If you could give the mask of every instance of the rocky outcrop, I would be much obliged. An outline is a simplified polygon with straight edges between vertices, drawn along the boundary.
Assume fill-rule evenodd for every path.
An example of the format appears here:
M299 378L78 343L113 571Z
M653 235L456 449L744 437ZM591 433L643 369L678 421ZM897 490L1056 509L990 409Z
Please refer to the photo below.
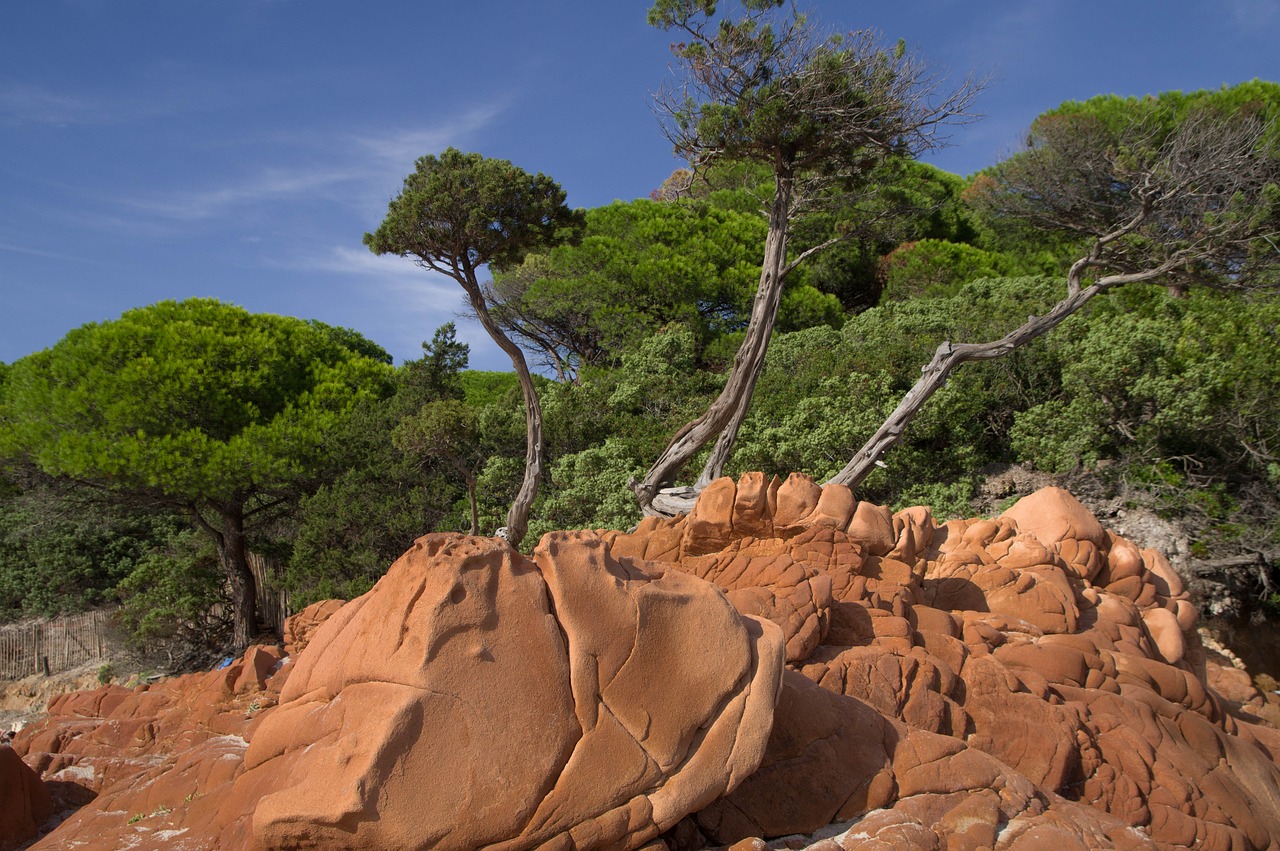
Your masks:
M784 483L749 474L737 482L723 479L706 489L689 518L645 520L634 533L610 535L613 552L675 565L718 584L734 602L775 619L786 635L790 668L821 690L806 689L789 673L768 754L757 773L733 793L683 824L685 836L705 845L800 833L874 812L899 847L940 847L954 841L948 819L981 826L961 847L1011 843L1023 836L1079 847L1109 847L1147 840L1164 847L1270 848L1280 839L1280 736L1255 715L1232 715L1208 685L1205 657L1195 632L1196 612L1166 559L1108 533L1069 493L1050 487L1024 499L999 518L935 524L925 509L895 513L853 500L847 491L794 475ZM840 842L849 848L878 834L860 822Z
M935 523L925 508L894 513L798 475L782 482L753 474L708 486L688 518L647 520L631 533L555 532L527 559L497 540L438 534L422 538L364 598L307 609L286 628L291 657L259 647L228 668L133 691L114 687L62 697L13 744L63 807L81 807L34 847L281 848L637 848L653 842L688 849L789 837L788 847L855 848L1273 848L1280 837L1280 734L1264 722L1269 699L1217 668L1198 643L1195 611L1167 561L1108 532L1064 490L1044 489L995 519Z
M482 845L608 847L646 842L734 788L759 765L768 741L783 668L783 635L770 621L740 615L713 586L686 574L612 558L602 539L591 532L549 535L530 561L501 541L442 534L422 539L392 567L373 592L339 609L313 631L305 653L272 678L257 719L226 727L215 722L248 714L240 681L259 672L257 649L215 682L172 685L160 711L123 706L133 696L124 690L81 693L51 713L85 719L79 738L107 737L126 754L149 722L153 765L113 764L97 798L47 838L111 847L162 837L167 848L474 848ZM58 777L58 758L82 770L96 749L57 738L74 734L75 724L54 722L22 740L28 758ZM203 692L211 715L185 748L168 736L163 719L186 691Z
M53 805L51 796L46 786L35 772L9 747L0 747L0 834L0 849L12 849L35 836L40 825L52 815Z
M455 537L424 538L392 568L377 590L343 608L317 632L281 695L282 704L254 735L238 785L272 788L253 814L253 836L265 847L386 848L430 847L468 849L502 843L528 848L554 842L594 847L647 841L734 787L757 767L765 748L782 665L780 632L770 623L739 616L713 588L677 571L648 570L612 558L601 540L590 533L548 535L530 561L496 540Z

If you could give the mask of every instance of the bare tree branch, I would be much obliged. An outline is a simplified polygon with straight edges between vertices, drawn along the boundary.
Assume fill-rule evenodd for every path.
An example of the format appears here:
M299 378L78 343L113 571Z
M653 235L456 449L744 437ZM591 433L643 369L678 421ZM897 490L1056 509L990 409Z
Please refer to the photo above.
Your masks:
M858 487L888 450L898 443L911 420L958 366L968 361L1000 358L1053 329L1101 292L1128 284L1160 280L1235 288L1250 288L1261 273L1280 264L1274 241L1280 233L1280 161L1264 147L1271 129L1249 113L1227 116L1204 109L1190 114L1170 130L1148 116L1114 129L1091 115L1048 115L1033 127L1027 150L1003 162L992 175L977 183L976 201L1000 217L1091 238L1087 251L1072 264L1067 277L1067 294L1045 317L1034 317L1001 339L984 343L940 344L919 379L880 428L830 482ZM1088 284L1090 272L1104 273Z

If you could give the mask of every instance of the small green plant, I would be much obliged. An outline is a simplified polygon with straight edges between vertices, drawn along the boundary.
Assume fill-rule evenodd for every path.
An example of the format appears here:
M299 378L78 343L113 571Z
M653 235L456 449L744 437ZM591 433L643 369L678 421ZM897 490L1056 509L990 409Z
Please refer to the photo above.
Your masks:
M102 685L110 684L114 678L114 673L112 665L108 663L101 664L97 671L97 681Z
M145 818L152 818L166 815L172 811L172 808L162 805L160 805L150 812L146 814L140 813L135 813L127 820L127 824L134 824ZM195 795L193 793L187 797L189 801Z
M1022 498L1019 494L1014 494L999 501L996 506L995 516L1002 515L1014 506Z

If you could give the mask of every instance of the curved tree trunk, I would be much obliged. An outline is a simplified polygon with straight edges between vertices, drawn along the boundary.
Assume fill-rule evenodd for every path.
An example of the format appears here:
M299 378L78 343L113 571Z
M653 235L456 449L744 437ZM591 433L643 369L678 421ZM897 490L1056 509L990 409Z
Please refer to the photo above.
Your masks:
M843 469L829 480L827 484L843 484L852 489L858 487L872 471L883 455L900 441L907 426L932 395L942 388L953 370L968 361L1000 358L1054 328L1101 291L1102 287L1095 285L1070 294L1043 317L1030 317L1027 322L1001 339L984 343L956 344L945 341L939 345L929 364L922 368L921 377L886 420Z
M512 545L518 547L527 532L528 518L537 490L543 467L542 416L539 399L522 350L512 342L492 318L488 310L473 271L469 267L466 271L468 279L464 284L471 305L484 328L511 360L522 390L526 422L526 454L524 475L521 486L508 512L505 537Z
M713 481L723 475L724 468L732 452L740 426L749 410L756 382L763 369L763 356L760 363L748 378L745 388L727 423L721 432L695 485L695 490L700 491Z
M659 488L670 482L683 466L713 437L718 438L712 457L699 480L718 477L729 454L738 429L749 407L756 381L763 367L765 355L776 320L786 266L788 227L794 180L789 176L777 176L775 195L769 210L769 225L760 280L745 337L736 355L724 388L705 413L682 428L655 462L642 482L632 482L631 487L643 511L647 514L653 513L652 504Z
M921 377L882 425L840 472L828 480L827 484L842 484L854 489L863 482L886 451L899 442L906 427L932 395L940 389L955 368L968 361L1000 358L1053 329L1102 291L1128 284L1152 280L1184 264L1185 258L1177 255L1156 266L1141 271L1104 276L1088 287L1082 288L1082 279L1085 272L1099 264L1103 247L1131 231L1139 219L1097 240L1086 255L1072 264L1067 281L1067 296L1059 302L1043 317L1030 316L1028 321L999 340L972 344L955 344L945 341L938 346L932 359L922 370Z

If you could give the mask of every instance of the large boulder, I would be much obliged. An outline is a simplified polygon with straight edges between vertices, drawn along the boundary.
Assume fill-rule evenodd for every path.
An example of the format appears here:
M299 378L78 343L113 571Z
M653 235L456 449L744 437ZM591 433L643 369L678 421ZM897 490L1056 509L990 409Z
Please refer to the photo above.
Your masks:
M500 843L527 848L555 841L583 845L641 844L733 788L758 766L768 737L782 664L782 634L769 622L740 616L714 588L678 571L665 572L610 555L602 540L590 533L563 533L544 538L532 562L497 540L443 536L423 538L388 572L375 591L344 608L318 630L281 696L282 704L258 730L245 756L245 785L270 774L275 791L261 800L253 816L253 836L265 847L385 848L398 847L468 849Z
M487 844L522 849L550 843L579 847L638 847L733 789L755 770L765 753L781 680L785 641L773 622L738 613L716 587L685 573L614 556L594 532L547 535L530 560L498 540L439 534L420 539L368 594L340 608L331 605L294 662L269 678L279 705L245 707L237 683L255 666L256 650L220 677L223 702L253 715L234 735L200 737L184 750L152 750L153 764L113 784L40 845L72 841L94 848L120 847L143 837L162 837L171 848L475 848ZM80 723L111 727L125 702L112 695L84 695ZM179 693L200 688L200 678L189 678ZM85 749L68 740L61 757Z
M1270 848L1280 841L1280 735L1252 714L1230 714L1209 686L1190 601L1167 561L1107 532L1069 492L1051 487L1024 499L999 518L938 524L921 508L892 514L854 499L846 489L793 475L786 483L755 476L715 481L687 519L648 519L631 533L612 535L613 551L653 558L711 580L803 643L802 658L788 645L790 667L765 762L739 789L688 819L671 836L683 845L714 845L794 834L811 834L844 847L1065 847ZM799 589L831 587L830 598ZM821 828L826 824L849 825L843 833Z
M422 538L364 598L310 608L288 626L290 661L276 648L257 648L227 668L134 691L114 687L62 697L13 744L63 806L84 806L35 848L534 848L690 849L717 846L814 848L1280 848L1280 732L1266 722L1280 707L1200 645L1194 607L1166 560L1106 531L1065 490L1043 490L997 518L936 523L926 508L893 512L795 474L785 482L753 474L712 483L685 519L648 518L630 533L554 533L527 559L497 540L438 534Z
M50 793L38 775L26 765L15 751L6 746L0 746L0 849L14 848L35 836L40 827L53 813L53 802Z

